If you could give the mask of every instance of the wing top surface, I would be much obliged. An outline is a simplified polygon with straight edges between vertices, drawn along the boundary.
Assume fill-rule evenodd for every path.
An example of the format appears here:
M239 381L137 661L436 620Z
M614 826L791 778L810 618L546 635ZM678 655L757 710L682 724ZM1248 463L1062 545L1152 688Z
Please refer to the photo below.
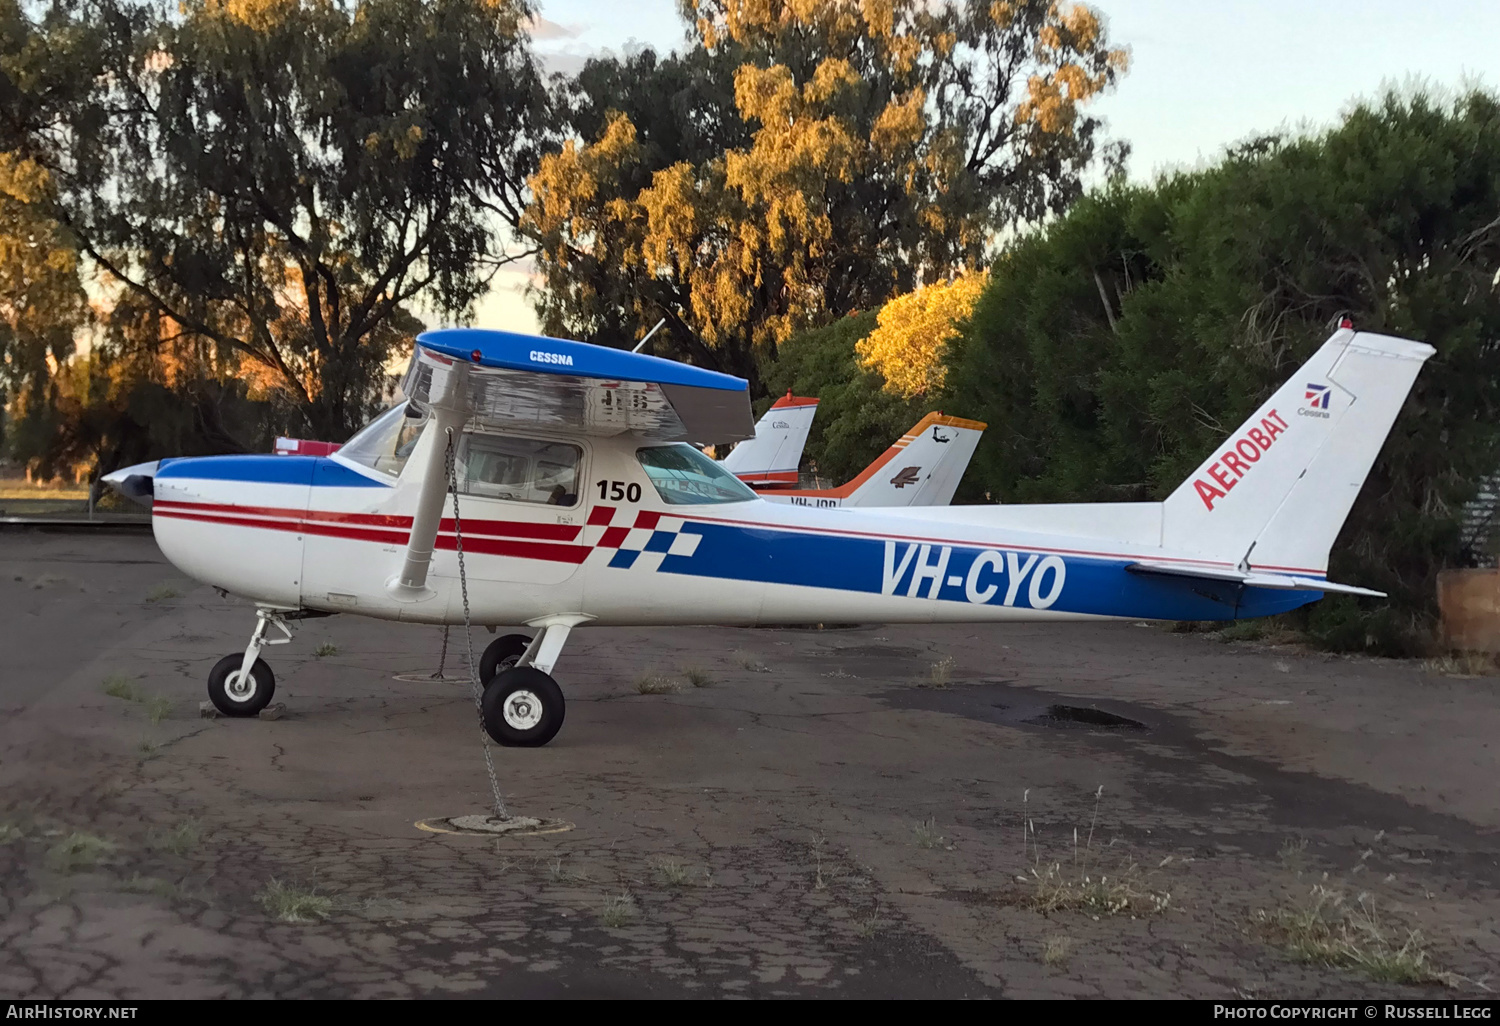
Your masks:
M632 431L645 439L713 444L754 437L746 380L664 359L581 342L481 329L442 329L420 334L402 389L408 398L430 402L434 380L447 376L457 363L469 367L465 401L476 424L493 428L519 427L606 436Z

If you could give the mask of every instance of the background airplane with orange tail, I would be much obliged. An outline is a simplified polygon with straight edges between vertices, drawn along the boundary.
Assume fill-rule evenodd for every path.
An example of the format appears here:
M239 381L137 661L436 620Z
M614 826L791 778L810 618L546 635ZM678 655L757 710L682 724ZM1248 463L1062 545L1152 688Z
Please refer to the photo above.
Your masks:
M762 484L744 478L766 500L798 505L822 507L888 507L949 505L987 424L981 422L930 412L852 480L837 488L801 489L780 483Z

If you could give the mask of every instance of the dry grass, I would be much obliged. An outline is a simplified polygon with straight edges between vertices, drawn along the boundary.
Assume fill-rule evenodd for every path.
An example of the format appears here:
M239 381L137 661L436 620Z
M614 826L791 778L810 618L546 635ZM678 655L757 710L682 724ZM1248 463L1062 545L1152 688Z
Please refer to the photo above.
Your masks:
M48 867L58 872L68 873L94 866L105 856L115 849L115 844L104 838L81 831L74 831L54 845L47 853L46 862Z
M654 695L676 693L681 690L677 682L666 676L658 674L644 674L636 679L635 686L638 693L644 695Z
M1061 967L1066 965L1071 954L1073 943L1072 939L1066 936L1055 935L1044 938L1042 946L1042 959L1045 964L1052 967Z
M140 700L150 721L153 725L161 722L171 710L172 703L170 698L159 694Z
M1278 854L1279 860L1284 868L1294 872L1299 872L1305 869L1307 865L1307 851L1308 841L1304 838L1286 838Z
M694 688L701 688L711 686L714 682L710 675L703 668L696 666L685 666L681 671L688 683Z
M1306 900L1271 911L1257 911L1254 923L1263 937L1300 961L1332 967L1358 969L1376 981L1403 984L1456 984L1457 977L1436 967L1418 930L1392 931L1379 920L1373 899L1367 894L1360 894L1353 903L1346 901L1343 893L1320 884L1313 887Z
M627 892L607 899L598 911L598 918L601 924L608 928L619 928L624 926L637 914L633 897Z
M107 696L128 701L138 701L138 695L134 685L130 679L120 675L111 675L102 681L102 691Z
M314 651L315 657L320 658L336 655L339 650L337 646L330 643L322 643Z
M26 835L22 829L10 823L0 823L0 845L5 845L24 839Z
M947 847L947 839L938 832L934 818L930 818L916 825L913 829L914 835L914 842L918 847L929 849Z
M954 664L954 659L950 656L931 663L929 669L927 677L918 681L918 687L945 688L951 683Z
M197 848L202 838L202 830L199 821L191 817L162 832L153 834L150 839L151 846L155 849L177 855L184 855Z
M743 649L735 649L730 654L731 658L743 669L753 672L770 672L769 668L762 663L751 653Z
M1079 911L1095 917L1126 915L1134 917L1164 913L1171 903L1170 893L1153 889L1147 885L1144 875L1134 863L1114 873L1104 873L1098 864L1098 855L1093 846L1104 791L1101 784L1096 790L1095 803L1087 833L1081 837L1077 827L1073 828L1071 857L1067 866L1061 861L1043 862L1034 823L1029 814L1029 789L1023 793L1023 854L1032 862L1027 871L1018 877L1018 882L1029 886L1029 892L1022 892L1016 903L1038 912Z
M1132 864L1116 876L1094 872L1065 870L1061 863L1052 863L1042 867L1033 867L1027 872L1033 891L1025 905L1038 912L1079 911L1096 917L1126 915L1133 917L1161 914L1170 906L1170 893L1154 891L1146 887L1138 868Z
M327 896L319 894L314 888L306 888L272 878L256 896L257 903L276 921L292 923L306 923L317 922L328 918L334 910L333 900Z
M171 585L163 583L157 586L150 591L145 597L145 601L149 603L153 603L180 597L180 592Z
M85 484L70 484L57 482L37 483L28 483L23 480L6 480L0 483L0 500L13 499L79 500L87 502L90 487Z
M855 931L858 936L864 939L870 939L876 936L885 925L885 921L879 917L880 909L878 903L869 914L858 918L855 922Z
M690 881L692 876L691 870L679 860L668 858L652 859L649 864L659 881L666 886L675 888L687 885Z
M1423 664L1423 669L1431 673L1460 678L1474 678L1496 674L1497 670L1496 658L1488 653L1476 652L1460 652L1448 654L1427 660Z

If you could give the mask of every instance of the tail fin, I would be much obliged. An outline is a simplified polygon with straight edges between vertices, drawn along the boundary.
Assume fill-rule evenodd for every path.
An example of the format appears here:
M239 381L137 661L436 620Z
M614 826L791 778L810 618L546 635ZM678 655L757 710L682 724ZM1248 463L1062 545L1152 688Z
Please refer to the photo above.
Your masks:
M1329 551L1421 367L1436 350L1424 343L1345 329L1338 330L1266 403L1198 468L1163 504L1162 546L1238 563L1242 569L1319 574L1326 570Z
M789 393L777 400L757 424L755 437L739 443L720 463L724 468L750 485L797 485L800 460L818 404L818 399L796 397Z
M843 506L887 507L948 505L987 425L981 422L930 413L852 481L831 493L840 495Z

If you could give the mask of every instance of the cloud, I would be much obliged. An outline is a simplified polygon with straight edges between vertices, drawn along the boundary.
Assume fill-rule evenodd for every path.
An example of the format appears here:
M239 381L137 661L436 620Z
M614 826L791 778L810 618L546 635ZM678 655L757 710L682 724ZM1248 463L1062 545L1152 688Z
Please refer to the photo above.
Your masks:
M552 21L535 13L524 21L523 27L533 39L538 41L576 38L586 30L587 26L578 24L564 25Z

